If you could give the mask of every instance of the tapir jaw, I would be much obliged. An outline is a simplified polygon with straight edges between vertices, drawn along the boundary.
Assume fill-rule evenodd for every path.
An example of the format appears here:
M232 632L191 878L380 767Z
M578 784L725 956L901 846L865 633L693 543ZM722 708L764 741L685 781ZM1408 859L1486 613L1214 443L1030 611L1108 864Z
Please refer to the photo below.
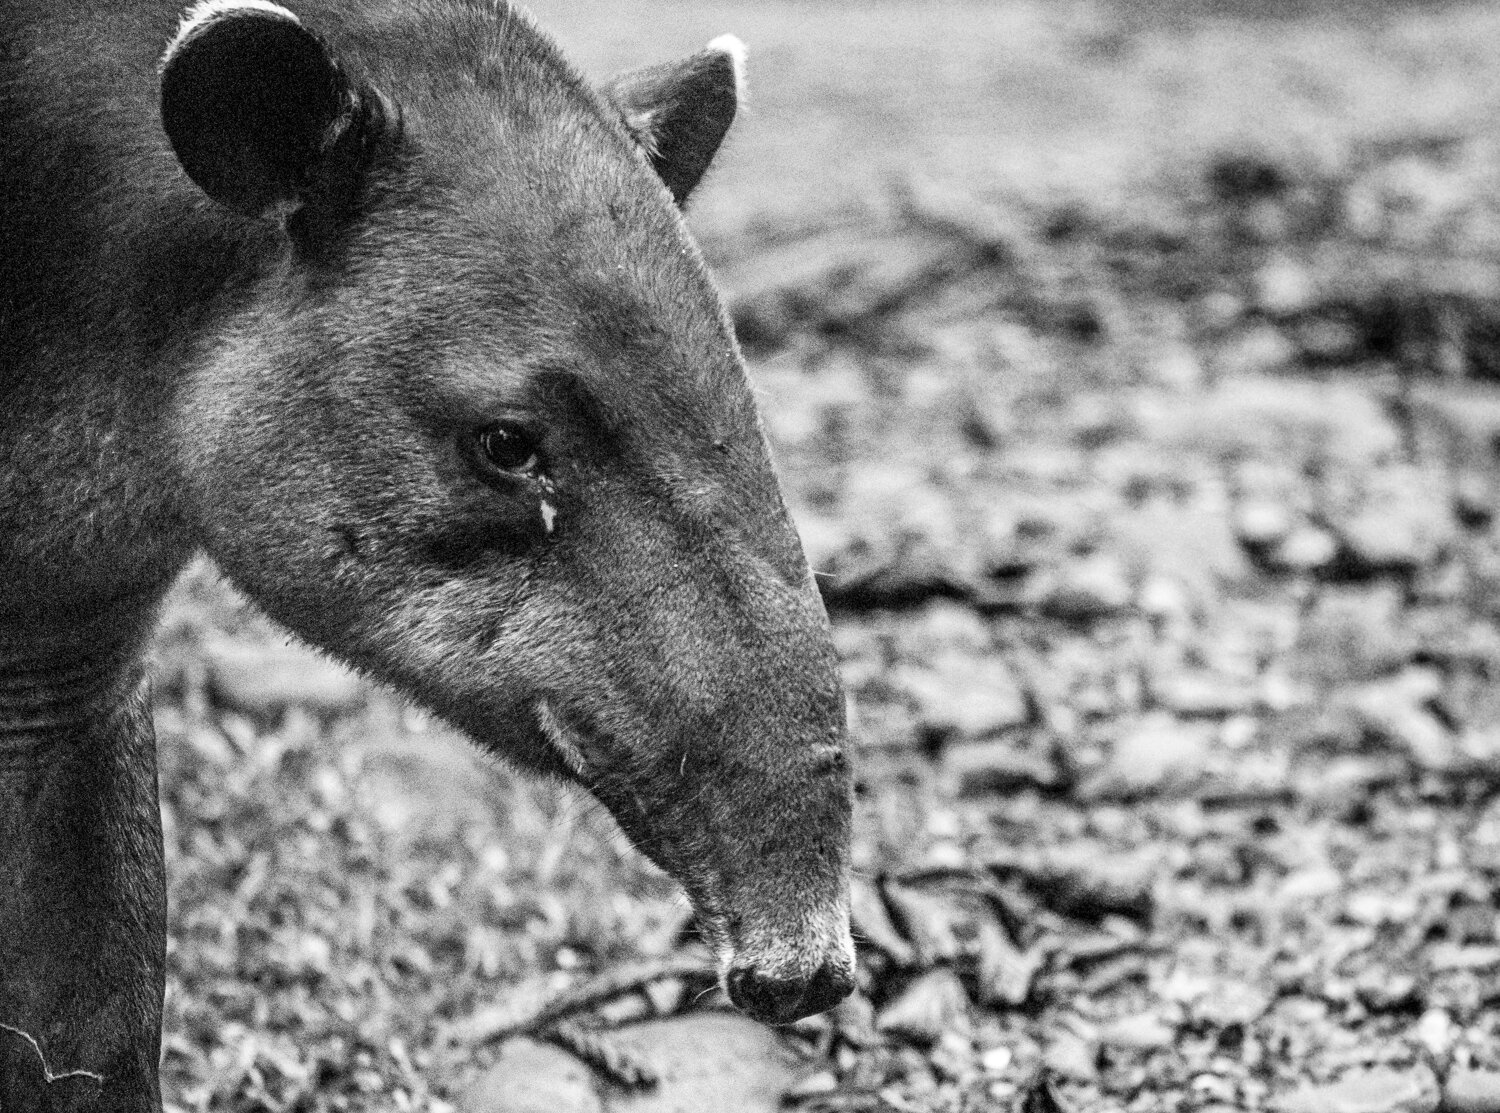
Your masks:
M684 784L686 801L652 805L657 778L649 775L633 786L620 772L602 773L589 757L604 748L598 733L580 729L544 699L537 706L537 722L551 749L574 777L604 803L639 850L683 885L694 907L700 931L718 960L722 987L734 1005L761 1023L784 1024L827 1010L842 1001L854 988L854 950L850 926L847 849L848 785L829 785L826 760L799 793L795 785L786 791L788 811L805 817L825 811L830 831L806 831L808 851L797 858L743 852L753 839L735 837L736 813L731 809L716 814L712 801L737 799L733 786ZM759 814L748 819L775 824L781 817ZM746 791L743 796L764 798L764 792ZM819 800L823 808L807 807L807 800Z

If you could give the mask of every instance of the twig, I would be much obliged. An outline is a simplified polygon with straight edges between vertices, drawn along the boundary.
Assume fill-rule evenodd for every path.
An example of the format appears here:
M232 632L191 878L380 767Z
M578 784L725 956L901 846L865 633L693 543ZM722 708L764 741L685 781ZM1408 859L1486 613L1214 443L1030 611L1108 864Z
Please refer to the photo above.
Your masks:
M715 967L708 959L673 957L623 967L603 973L585 983L543 1000L526 1002L520 1005L503 1005L476 1015L460 1026L460 1039L476 1046L499 1041L515 1035L539 1032L554 1025L572 1014L591 1008L657 981L669 978L713 974Z

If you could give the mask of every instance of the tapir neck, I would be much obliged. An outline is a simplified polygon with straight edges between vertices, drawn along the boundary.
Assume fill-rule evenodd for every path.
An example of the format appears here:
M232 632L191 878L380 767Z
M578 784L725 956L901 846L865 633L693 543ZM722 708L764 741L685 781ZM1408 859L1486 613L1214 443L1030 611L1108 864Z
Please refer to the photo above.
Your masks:
M140 653L155 610L155 599L133 598L91 609L88 614L42 620L0 616L0 761L22 759L52 742L81 735L110 717L138 682Z

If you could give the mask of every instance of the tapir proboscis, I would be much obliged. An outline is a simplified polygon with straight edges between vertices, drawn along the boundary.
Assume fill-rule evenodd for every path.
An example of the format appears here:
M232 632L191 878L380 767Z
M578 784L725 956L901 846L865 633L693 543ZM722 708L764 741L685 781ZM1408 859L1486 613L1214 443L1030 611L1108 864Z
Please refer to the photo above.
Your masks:
M729 36L684 59L591 88L507 0L287 0L209 0L183 13L171 0L6 0L0 7L0 1110L158 1111L166 894L154 748L141 662L159 602L191 555L204 550L248 596L297 635L393 687L523 769L578 784L604 803L633 842L686 888L735 1004L767 1022L785 1022L836 1004L854 984L847 891L851 798L842 697L826 616L783 502L727 315L680 214L736 113L742 49Z

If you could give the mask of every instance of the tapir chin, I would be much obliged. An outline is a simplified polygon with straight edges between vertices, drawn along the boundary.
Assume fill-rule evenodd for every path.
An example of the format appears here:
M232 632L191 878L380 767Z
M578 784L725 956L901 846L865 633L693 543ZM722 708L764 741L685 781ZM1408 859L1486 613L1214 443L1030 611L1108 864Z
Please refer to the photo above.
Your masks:
M847 880L851 799L842 698L825 614L785 508L727 315L680 214L736 113L742 49L729 36L684 59L591 88L506 0L209 0L184 13L169 0L5 0L0 22L0 1110L158 1110L166 898L154 745L140 663L159 601L191 555L204 550L243 591L294 633L401 691L521 768L578 784L603 802L635 845L682 884L721 963L728 996L752 1016L781 1023L834 1005L853 985Z

